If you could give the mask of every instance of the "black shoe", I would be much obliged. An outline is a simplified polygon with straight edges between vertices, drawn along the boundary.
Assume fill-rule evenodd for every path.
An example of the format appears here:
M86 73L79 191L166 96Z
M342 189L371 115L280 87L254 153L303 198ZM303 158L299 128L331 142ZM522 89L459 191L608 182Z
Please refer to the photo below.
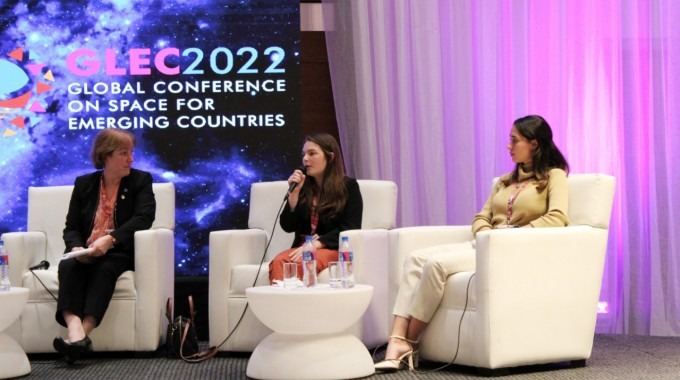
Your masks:
M62 337L59 336L54 338L53 342L53 346L55 350L59 353L63 355L66 355L67 350L67 346L68 344L64 341Z
M53 346L57 351L65 356L66 362L70 365L74 364L76 360L78 360L83 353L87 353L92 352L92 343L90 338L86 336L84 339L71 343L67 343L60 337L56 337L53 342Z
M92 343L91 339L87 336L85 336L85 338L83 340L73 343L76 344L82 341L85 347L85 353L89 353L93 352Z

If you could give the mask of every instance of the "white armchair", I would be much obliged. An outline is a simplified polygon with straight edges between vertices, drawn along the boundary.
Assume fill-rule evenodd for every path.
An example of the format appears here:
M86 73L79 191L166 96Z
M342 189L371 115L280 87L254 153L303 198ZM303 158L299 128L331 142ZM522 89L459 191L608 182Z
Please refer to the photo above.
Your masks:
M581 367L591 355L608 235L608 229L613 201L615 181L611 176L599 174L573 174L568 177L570 227L559 228L515 229L486 231L476 234L476 272L462 272L449 277L442 302L422 336L420 344L421 358L448 363L455 357L455 364L477 367L484 372L506 372L509 367L567 361ZM389 232L391 267L390 305L394 305L404 259L410 251L428 246L468 241L472 239L471 226L438 226L395 229Z
M164 339L166 320L164 314L165 301L174 294L174 251L175 191L173 183L154 183L153 188L157 205L155 220L150 230L138 231L135 235L135 271L124 272L118 279L111 303L99 327L92 332L92 338L95 351L155 351ZM49 269L33 271L43 283L56 297L58 293L57 267L65 248L62 236L73 186L53 186L49 187L29 187L27 231L2 234L11 264L9 272L12 285L29 289L29 299L20 317L7 331L28 353L53 353L52 339L58 335L66 336L66 329L55 321L56 302L27 268L46 260L51 263Z
M248 229L211 232L209 242L209 324L210 346L220 344L238 324L234 333L219 350L228 351L252 352L259 342L272 332L256 318L249 308L238 325L246 304L245 289L252 286L257 275L256 286L269 285L268 268L269 260L292 245L293 234L284 232L279 226L277 214L289 185L285 181L254 183L251 187ZM372 285L374 289L372 300L362 319L348 329L370 348L385 342L389 334L390 312L387 296L388 291L387 256L387 231L395 226L397 197L397 186L391 181L358 180L363 200L362 230L344 231L340 236L349 236L354 253L356 268L355 278L358 283ZM275 225L274 238L267 250L263 265L260 265L267 241ZM327 269L319 277L320 282L328 282Z

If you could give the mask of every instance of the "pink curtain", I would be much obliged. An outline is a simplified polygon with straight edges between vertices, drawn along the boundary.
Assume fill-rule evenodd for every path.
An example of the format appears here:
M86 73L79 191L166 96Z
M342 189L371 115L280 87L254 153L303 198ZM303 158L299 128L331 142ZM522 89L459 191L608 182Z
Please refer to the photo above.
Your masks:
M680 336L680 97L680 2L673 0L515 0L511 1L437 0L323 0L324 20L341 138L350 171L357 177L395 180L400 189L399 225L468 224L487 198L492 178L513 168L506 148L511 121L527 114L541 114L553 127L556 143L566 155L574 173L597 172L615 175L617 186L602 293L603 312L598 319L598 332Z

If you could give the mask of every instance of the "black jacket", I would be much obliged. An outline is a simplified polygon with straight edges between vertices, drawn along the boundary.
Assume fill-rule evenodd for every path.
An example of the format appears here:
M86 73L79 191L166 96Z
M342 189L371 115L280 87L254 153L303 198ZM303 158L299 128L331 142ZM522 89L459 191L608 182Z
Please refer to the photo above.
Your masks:
M122 179L119 187L114 210L114 231L110 233L116 240L115 250L134 256L134 233L139 230L149 229L155 218L156 203L152 187L152 178L150 174L141 170L131 169L130 174ZM65 252L69 252L75 247L86 247L85 244L92 231L95 215L99 202L100 181L102 174L102 170L76 178L63 233L66 248Z
M358 183L355 178L345 177L344 180L348 198L344 209L338 217L328 220L320 216L316 232L319 236L319 240L329 249L338 249L340 232L347 230L360 229L361 227L363 208L363 201ZM290 210L290 207L285 207L280 217L280 224L283 230L287 232L295 232L295 238L291 248L300 246L304 241L304 236L309 235L311 231L311 211L308 204L303 205L299 204L294 210Z

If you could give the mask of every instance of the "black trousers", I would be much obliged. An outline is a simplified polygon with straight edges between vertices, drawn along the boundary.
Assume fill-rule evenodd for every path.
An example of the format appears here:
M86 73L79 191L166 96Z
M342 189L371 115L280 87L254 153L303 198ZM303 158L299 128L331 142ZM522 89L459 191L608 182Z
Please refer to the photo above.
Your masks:
M56 321L63 326L67 326L63 316L63 311L70 311L82 319L87 315L95 317L98 326L103 318L112 298L117 279L123 272L134 269L134 257L127 253L116 251L110 251L105 255L96 259L90 263L81 263L74 259L69 259L60 261L58 269L59 288L56 315Z

